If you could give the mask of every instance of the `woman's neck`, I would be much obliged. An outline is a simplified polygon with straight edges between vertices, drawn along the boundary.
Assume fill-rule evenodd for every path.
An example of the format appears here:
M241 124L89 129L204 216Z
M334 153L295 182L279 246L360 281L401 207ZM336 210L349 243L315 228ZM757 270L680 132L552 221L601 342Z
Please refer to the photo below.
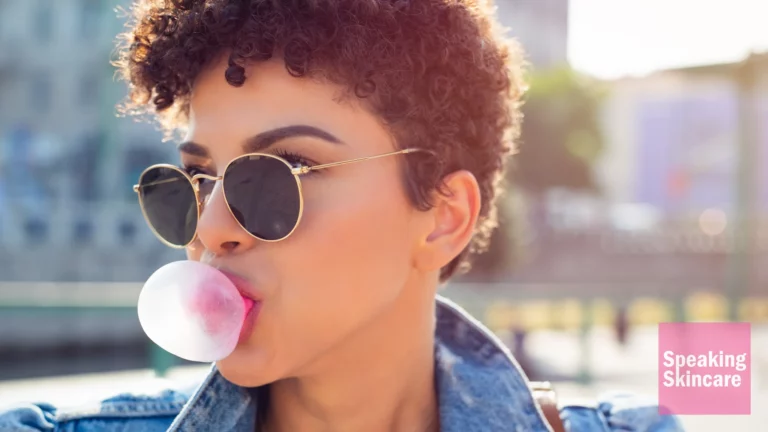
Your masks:
M426 287L411 286L406 288L390 309L331 352L311 368L313 372L307 376L278 381L270 386L268 412L266 418L265 430L269 432L299 431L330 431L339 432L378 431L435 432L439 430L437 397L434 382L434 291Z

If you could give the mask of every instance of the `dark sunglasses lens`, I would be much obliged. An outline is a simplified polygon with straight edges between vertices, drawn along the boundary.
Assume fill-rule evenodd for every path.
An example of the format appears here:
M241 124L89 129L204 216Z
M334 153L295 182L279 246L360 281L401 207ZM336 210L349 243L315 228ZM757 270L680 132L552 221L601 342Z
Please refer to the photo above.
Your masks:
M287 165L278 159L265 156L246 156L232 162L225 173L223 184L225 195L233 214L243 228L258 238L265 240L281 240L291 233L298 222L300 211L300 195L298 182Z
M186 177L178 170L162 167L156 167L145 172L139 181L141 201L147 221L159 237L171 244L177 246L184 246L190 243L194 237L197 226L197 203L193 187Z

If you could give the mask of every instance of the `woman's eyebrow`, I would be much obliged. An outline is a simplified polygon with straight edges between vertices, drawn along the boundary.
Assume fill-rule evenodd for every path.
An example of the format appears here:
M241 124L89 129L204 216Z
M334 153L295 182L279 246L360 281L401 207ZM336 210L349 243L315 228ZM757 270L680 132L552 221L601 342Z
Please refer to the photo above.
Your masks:
M211 158L208 149L204 146L200 144L196 143L192 141L187 141L182 143L177 146L177 150L181 152L186 153L192 156L203 158Z
M313 126L305 125L292 125L262 132L246 140L242 146L244 153L255 153L263 151L280 141L285 139L297 137L311 137L320 139L335 144L345 144L344 142L332 134L322 129ZM199 158L210 158L210 153L206 147L198 143L191 141L187 141L177 145L177 150Z
M311 137L320 139L335 144L344 144L344 142L332 134L326 131L313 126L305 125L293 125L282 127L262 132L246 140L243 146L243 150L247 153L253 153L262 151L282 140L295 137Z

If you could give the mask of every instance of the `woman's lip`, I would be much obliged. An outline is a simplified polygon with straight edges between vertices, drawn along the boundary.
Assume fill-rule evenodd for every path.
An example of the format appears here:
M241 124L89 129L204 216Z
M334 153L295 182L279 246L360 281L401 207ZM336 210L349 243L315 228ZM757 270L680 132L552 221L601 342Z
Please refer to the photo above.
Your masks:
M244 278L223 269L219 269L235 286L238 291L243 298L245 309L245 315L238 340L238 345L248 339L254 327L261 308L262 302L261 296L257 293L251 284Z
M252 302L252 305L249 310L247 310L239 336L238 340L238 344L239 344L249 339L254 327L261 308L262 303L260 301Z
M262 300L260 295L256 292L252 285L244 278L223 269L218 270L227 277L235 286L242 296L252 299L256 302L260 302Z

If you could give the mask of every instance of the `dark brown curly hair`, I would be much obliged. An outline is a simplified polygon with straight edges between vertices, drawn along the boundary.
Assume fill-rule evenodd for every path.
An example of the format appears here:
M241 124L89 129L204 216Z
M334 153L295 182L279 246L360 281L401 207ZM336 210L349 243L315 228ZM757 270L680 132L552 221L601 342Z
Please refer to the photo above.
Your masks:
M468 248L441 270L441 281L469 268L469 256L486 250L492 230L497 226L495 201L500 190L507 157L518 135L521 117L520 102L524 90L522 52L516 43L501 34L490 5L477 0L138 0L133 7L133 17L118 49L117 67L131 89L124 108L131 114L154 113L168 135L184 129L188 119L190 92L199 71L221 55L229 55L225 78L231 86L241 86L246 78L246 65L280 56L290 74L296 77L311 76L344 86L348 97L359 97L392 133L399 147L419 147L431 149L439 156L430 162L422 158L407 158L404 179L410 200L418 208L429 209L431 192L441 190L443 176L460 168L472 172L479 183L482 203L474 237Z

